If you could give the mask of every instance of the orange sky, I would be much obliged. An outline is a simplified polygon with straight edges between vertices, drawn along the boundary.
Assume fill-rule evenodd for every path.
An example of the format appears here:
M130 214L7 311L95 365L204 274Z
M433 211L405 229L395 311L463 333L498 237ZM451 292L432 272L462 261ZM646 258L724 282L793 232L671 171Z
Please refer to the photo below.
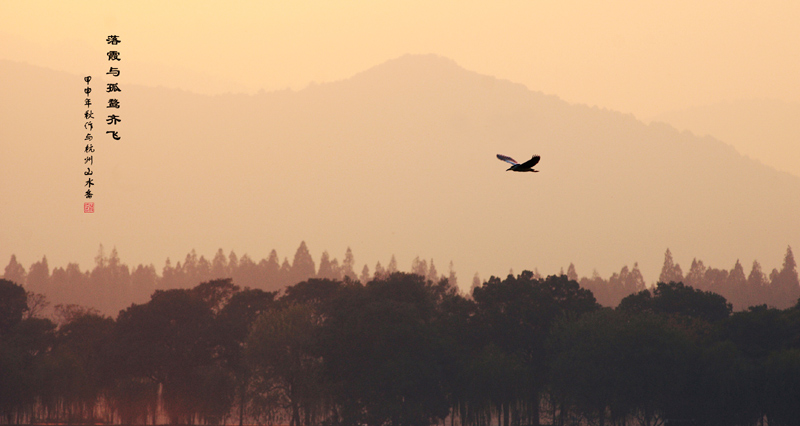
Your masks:
M512 1L490 2L460 1L312 1L290 2L241 1L224 2L208 1L67 2L4 0L0 6L0 30L5 40L0 56L78 73L89 66L108 32L124 36L129 82L182 88L203 93L301 88L311 83L338 80L406 53L433 53L450 58L467 69L525 84L531 89L554 94L570 102L602 106L648 119L662 112L734 99L771 98L800 103L800 4L792 1L676 1L666 2Z
M738 100L770 99L796 105L800 102L800 3L789 1L680 1L662 2L516 1L494 2L458 1L292 1L156 1L112 2L106 1L58 2L39 0L3 0L0 4L0 57L82 75L105 66L106 35L120 35L126 83L162 86L206 94L304 88L310 84L340 80L407 53L432 53L453 59L463 68L523 84L532 90L552 94L568 101L629 113L645 121L669 112ZM774 139L734 145L741 151L779 169L800 175L800 147L791 129L771 129ZM312 236L292 235L269 246L278 248L281 256L290 256L302 238L309 240L309 245L341 257L340 248L315 246ZM94 252L76 256L84 268ZM159 269L164 258L130 260L155 263ZM358 241L340 241L342 247L350 244L358 255ZM592 265L578 265L582 275L589 275ZM26 267L39 258L26 256L20 259ZM463 285L471 278L472 271L462 270ZM779 255L786 248L783 241L774 248ZM438 259L441 272L448 259ZM8 248L16 242L0 240ZM696 132L710 131L698 125ZM496 265L502 273L508 265ZM135 250L119 247L122 253ZM187 253L173 253L178 259ZM774 259L760 259L768 265Z

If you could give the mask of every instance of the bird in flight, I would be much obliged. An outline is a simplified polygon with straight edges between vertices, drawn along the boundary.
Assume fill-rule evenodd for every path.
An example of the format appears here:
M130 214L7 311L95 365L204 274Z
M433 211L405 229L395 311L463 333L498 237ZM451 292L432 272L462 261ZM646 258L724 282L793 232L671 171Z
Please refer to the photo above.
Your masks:
M505 171L528 172L539 172L532 168L538 163L540 159L540 155L535 155L529 160L521 164L516 161L510 157L501 154L497 154L497 158L503 161L510 163L512 166Z

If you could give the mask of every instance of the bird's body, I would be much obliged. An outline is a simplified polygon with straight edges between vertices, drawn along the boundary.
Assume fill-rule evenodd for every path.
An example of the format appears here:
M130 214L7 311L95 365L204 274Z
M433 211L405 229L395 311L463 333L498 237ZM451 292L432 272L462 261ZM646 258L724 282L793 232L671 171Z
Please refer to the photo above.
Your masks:
M540 156L535 155L529 160L521 164L516 161L512 158L501 154L497 154L497 158L503 161L507 162L512 165L507 171L526 172L539 172L532 168L540 161Z

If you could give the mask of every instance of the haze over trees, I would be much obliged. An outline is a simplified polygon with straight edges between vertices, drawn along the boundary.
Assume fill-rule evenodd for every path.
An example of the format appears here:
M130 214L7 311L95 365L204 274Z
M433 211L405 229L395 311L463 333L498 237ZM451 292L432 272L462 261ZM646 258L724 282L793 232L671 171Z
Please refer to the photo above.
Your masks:
M229 278L242 287L257 288L266 291L277 291L289 285L312 278L341 279L365 282L399 271L393 255L385 268L378 261L371 272L365 263L358 274L353 252L348 246L341 264L324 250L317 268L305 242L301 242L290 263L286 256L281 262L276 251L272 250L268 258L256 262L246 254L239 257L233 250L227 255L220 248L210 261L193 250L181 261L174 263L168 257L159 275L153 265L130 267L121 261L115 247L108 255L100 245L93 269L84 271L74 262L62 267L55 267L52 272L46 256L26 269L13 254L4 270L4 279L24 285L32 308L36 312L61 306L90 306L107 315L113 315L133 302L145 302L155 290L192 288L193 283ZM721 294L739 311L755 305L765 304L782 309L790 306L800 295L800 286L793 274L796 264L791 247L786 252L780 269L775 268L768 275L763 271L759 262L755 260L747 275L739 261L729 270L706 267L702 261L695 259L685 275L680 265L674 262L671 251L667 249L658 282L683 282L692 287ZM565 275L591 291L602 306L614 307L626 296L644 290L648 285L636 263L631 269L626 265L606 279L594 272L591 277L579 277L575 264L570 264ZM458 286L456 271L451 260L447 274L439 273L433 259L425 260L416 256L408 271L434 282L446 277L452 285ZM473 280L473 288L481 283L477 275ZM538 270L534 269L534 277L541 278Z
M412 260L425 240L425 260L436 259L438 273L444 273L450 259L467 273L497 274L512 266L518 272L534 264L543 271L556 271L572 262L591 280L594 267L605 278L636 262L646 279L655 282L666 246L679 256L696 256L707 265L730 270L738 257L747 274L753 259L770 263L787 245L800 246L800 178L768 167L740 154L723 140L682 132L662 123L646 124L629 115L584 105L574 105L530 87L467 70L447 58L431 55L407 55L373 67L344 80L310 86L302 90L204 96L181 91L130 85L125 94L129 143L105 146L97 174L103 208L91 220L73 207L82 194L73 177L84 170L64 159L74 155L74 146L63 137L76 129L74 83L83 77L3 60L0 66L0 90L9 101L3 113L8 126L0 126L0 140L18 142L3 144L3 158L16 158L1 170L6 183L25 178L25 185L4 185L5 198L27 201L4 209L0 225L6 231L0 253L3 263L14 253L27 266L47 253L50 268L73 261L92 266L97 243L105 240L139 263L155 262L159 276L163 260L181 254L192 246L212 260L216 247L235 247L238 255L257 252L267 240L281 248L277 268L293 261L293 251L301 237L318 247L335 247L358 234L356 276L394 254ZM496 153L538 153L546 160L534 180L500 171ZM54 234L61 236L44 254L39 250ZM330 253L342 267L343 253ZM684 274L692 261L681 258ZM47 155L30 156L31 148ZM458 167L443 167L442 158Z
M315 268L303 242L283 275L300 281L278 289L240 287L232 277L217 278L182 288L156 289L146 301L130 304L113 318L87 306L59 305L50 319L41 314L42 299L9 279L0 279L0 423L71 422L105 422L123 424L245 424L420 426L447 423L463 426L569 425L577 422L650 425L676 420L713 425L792 425L798 417L800 363L800 285L792 250L788 247L781 270L774 270L767 282L756 263L750 274L767 297L796 297L780 308L762 304L736 312L724 295L683 283L689 277L703 286L742 284L744 273L738 261L731 272L702 269L698 260L685 277L667 249L661 278L683 279L644 288L640 274L625 267L605 283L630 291L614 308L601 306L591 290L580 285L574 264L564 274L545 276L529 271L477 282L468 296L435 271L434 264L415 258L411 269L424 274L397 272L394 260L365 281L355 280L327 256L327 271L338 271L338 278L297 277L292 270L296 262L308 275ZM114 250L110 259L100 254L96 268L80 275L107 283L127 275ZM50 281L45 259L27 272L12 259L7 275ZM243 265L220 252L203 270L231 273L230 264ZM354 264L355 255L347 249L344 264Z

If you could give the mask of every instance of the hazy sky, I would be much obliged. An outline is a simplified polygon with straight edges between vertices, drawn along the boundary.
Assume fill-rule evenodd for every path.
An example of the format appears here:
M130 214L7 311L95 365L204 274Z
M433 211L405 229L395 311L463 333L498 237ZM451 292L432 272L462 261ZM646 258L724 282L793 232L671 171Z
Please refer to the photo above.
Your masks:
M408 53L432 53L452 59L466 69L523 84L529 89L555 95L571 103L587 104L631 114L646 121L665 113L738 100L769 99L797 105L800 101L800 3L793 1L618 1L600 2L578 1L291 1L141 1L131 2L87 1L1 0L0 11L0 57L82 75L107 67L105 36L120 35L125 83L175 88L206 94L302 89L310 84L346 79L369 68ZM291 256L302 238L308 240L316 260L322 248L341 258L343 250L314 245L314 236L293 235L264 249L278 248L280 256ZM783 149L800 160L799 142L781 137L779 128L774 140L762 141L773 152ZM5 246L0 266L7 264L6 251L14 252L15 241L0 241ZM74 256L85 269L94 253L81 253ZM458 266L463 284L467 284L473 272ZM413 254L397 254L404 270ZM131 260L163 265L163 258L141 259ZM341 246L351 245L358 256L358 241L340 241ZM579 265L581 275L589 275L592 265ZM25 267L39 258L20 256ZM446 259L437 259L440 272L445 271ZM746 154L760 159L757 146ZM234 243L223 248L243 252ZM775 249L780 254L785 248L782 241ZM129 248L119 247L124 260ZM173 261L187 253L172 253ZM63 266L63 262L52 262L50 267ZM50 258L71 258L61 253ZM768 267L774 259L761 259ZM38 251L50 255L47 246ZM496 265L500 272L508 265Z
M406 53L433 53L453 59L467 69L525 84L528 88L556 95L568 101L613 109L648 119L662 112L736 99L771 98L800 103L800 3L793 1L572 1L308 1L286 2L260 1L158 1L110 2L106 1L58 2L35 0L4 0L0 6L0 29L3 39L0 57L76 72L90 68L109 32L123 36L128 81L208 93L303 88L310 83L339 80Z

